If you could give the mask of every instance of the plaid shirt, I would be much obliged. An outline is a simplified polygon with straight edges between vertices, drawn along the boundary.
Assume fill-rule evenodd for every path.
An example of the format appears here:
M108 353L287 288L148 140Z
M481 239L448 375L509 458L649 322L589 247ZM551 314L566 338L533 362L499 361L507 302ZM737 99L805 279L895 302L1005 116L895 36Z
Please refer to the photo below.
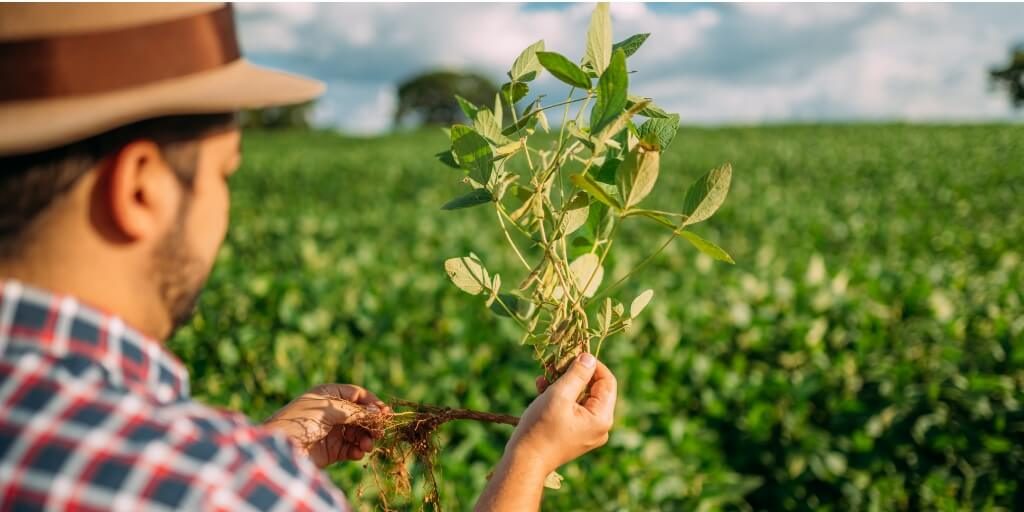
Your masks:
M0 510L233 510L348 510L344 496L308 458L297 453L287 438L250 423L244 416L203 406L189 399L187 371L178 360L155 341L126 326L120 319L84 306L71 297L53 295L12 281L0 282Z

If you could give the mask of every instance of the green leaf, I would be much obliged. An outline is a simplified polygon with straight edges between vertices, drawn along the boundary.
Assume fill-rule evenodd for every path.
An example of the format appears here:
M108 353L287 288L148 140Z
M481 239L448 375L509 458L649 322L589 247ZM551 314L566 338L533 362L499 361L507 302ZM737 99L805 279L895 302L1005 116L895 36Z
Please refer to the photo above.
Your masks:
M688 231L677 231L678 235L684 238L688 241L701 252L716 260L732 264L736 262L722 249L713 243L704 239L692 232Z
M601 166L594 174L595 180L602 183L613 185L616 183L615 178L618 169L623 162L624 159L608 157Z
M440 152L434 155L438 161L447 166L456 169L461 169L458 163L455 159L453 155L451 149Z
M659 174L660 158L660 152L654 148L641 143L627 154L622 166L617 170L616 181L620 195L623 199L626 209L639 203L652 191Z
M529 90L529 86L525 83L521 82L510 82L505 84L501 88L501 93L506 102L511 106L513 106L528 94Z
M480 108L468 100L457 94L455 94L455 98L460 108L469 120L474 120Z
M727 164L721 167L708 172L689 187L684 201L683 214L687 216L684 226L700 222L712 216L724 201L729 189L732 174L731 165Z
M583 230L580 233L581 237L592 247L594 239L606 238L613 226L615 220L614 216L610 214L610 208L602 202L595 202L591 204L589 216ZM587 247L586 251L589 252L591 247Z
M524 145L523 141L512 141L504 145L498 147L494 149L494 153L497 158L505 158L518 152L524 149Z
M497 145L507 144L510 140L503 135L499 122L491 112L486 108L478 111L474 123L474 128L478 133Z
M595 142L595 153L601 153L607 140L611 139L617 135L629 125L633 116L646 107L647 103L637 103L632 106L625 112L621 114L613 121L591 137Z
M638 115L650 118L669 118L670 114L654 104L650 98L646 98L632 95L628 97L627 108L632 108L635 104L647 102L647 106L638 112Z
M493 201L494 197L490 192L484 189L475 189L470 192L454 199L444 204L441 209L444 210L453 210L475 206Z
M528 315L532 305L530 301L521 298L511 293L499 293L497 296L501 303L496 300L490 305L490 310L497 315L505 317L511 317L505 307L502 307L502 303L514 314L524 317Z
M545 50L545 44L543 40L539 40L525 49L521 53L515 60L509 73L510 79L517 82L526 82L535 79L542 69L535 53Z
M592 297L599 287L603 279L604 271L600 264L600 260L597 254L591 253L586 253L570 263L569 267L570 273L574 276L576 283L576 287L585 297Z
M555 52L537 52L537 57L541 65L560 80L569 85L586 90L590 89L591 85L590 78L575 64L565 57Z
M637 296L632 302L630 308L630 317L635 319L645 309L652 299L654 294L653 290L647 289Z
M612 49L613 53L617 49L622 49L624 52L626 57L633 55L642 45L650 35L650 33L639 33L641 34L636 34L620 42L613 45Z
M574 174L570 176L570 181L579 188L587 193L593 198L617 210L622 208L617 201L600 186L593 178L588 175L578 174Z
M527 109L525 113L514 123L506 127L502 131L503 135L511 137L517 133L525 129L532 129L537 123L541 112L540 107L540 99L533 102Z
M590 63L597 75L601 76L609 65L612 53L612 31L608 3L603 2L598 4L592 14L587 34L586 61Z
M477 256L471 253L469 257L462 257L447 259L444 264L446 272L455 285L462 290L473 295L477 295L490 286L491 279Z
M625 62L625 53L621 50L616 50L613 54L607 69L598 81L596 102L591 112L591 132L595 133L618 117L627 105L628 75Z
M572 197L565 207L565 212L562 218L560 232L562 237L566 236L574 232L585 224L589 215L589 195L581 191Z
M500 92L495 95L493 113L495 121L500 128L503 124L503 108L502 103L501 96Z
M679 118L678 114L673 114L667 118L661 118L649 119L638 128L638 137L648 143L655 144L662 150L666 149L675 137L679 127Z
M557 490L561 488L562 484L563 478L559 473L553 471L545 477L544 483L544 487Z
M573 138L574 137L590 149L594 148L593 142L591 139L591 135L579 127L573 119L567 122L567 130Z
M486 185L490 178L493 167L493 155L491 147L485 138L466 125L456 124L451 127L451 136L453 151L460 166L470 172L470 176L482 185Z

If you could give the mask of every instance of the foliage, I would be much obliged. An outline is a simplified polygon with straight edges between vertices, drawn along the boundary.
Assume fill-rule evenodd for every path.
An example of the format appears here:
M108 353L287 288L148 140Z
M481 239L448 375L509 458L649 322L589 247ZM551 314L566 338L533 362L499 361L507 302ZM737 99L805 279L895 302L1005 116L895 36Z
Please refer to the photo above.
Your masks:
M473 103L487 102L498 93L498 88L491 80L479 74L445 70L441 70L420 74L410 78L400 84L397 89L397 107L394 119L396 125L410 124L445 125L460 121L464 116L472 116L467 112L463 115L459 99Z
M1024 291L1020 162L1024 161L1024 126L854 126L682 129L662 158L660 182L647 201L677 205L689 183L726 159L744 172L702 235L730 248L736 266L717 265L684 243L673 243L637 277L658 292L629 333L608 341L603 349L620 382L621 396L610 444L559 470L567 478L562 491L546 491L545 510L1013 510L1023 501ZM232 179L232 224L194 321L169 344L191 368L194 392L200 400L244 411L258 422L311 385L322 382L360 382L381 395L516 414L529 402L537 364L521 349L515 324L468 305L465 294L450 284L442 269L445 255L474 252L491 266L516 265L513 253L488 250L504 240L493 228L494 212L480 207L454 212L437 209L461 187L444 178L452 170L421 155L447 140L437 131L354 140L326 134L246 134L244 166ZM469 509L508 438L507 428L458 421L440 430L442 497L451 510ZM639 250L664 229L652 221L623 232L624 241L606 266L606 279L620 276L644 256ZM334 480L365 508L375 503L371 476L356 463L331 469Z
M1024 45L1020 45L1011 51L1009 62L1004 68L994 68L990 70L990 78L996 84L1005 88L1013 105L1018 108L1024 106Z
M587 35L586 54L578 64L556 52L546 51L543 40L526 47L513 64L501 91L520 91L516 94L495 95L493 109L458 98L473 126L454 124L448 131L452 145L439 154L445 164L461 171L469 191L445 203L442 209L451 210L487 205L495 210L496 224L520 264L518 286L503 285L501 274L489 272L484 262L473 252L446 260L445 269L455 286L472 295L483 295L487 308L518 323L522 331L521 344L529 345L549 381L554 381L581 351L599 355L606 338L629 328L653 297L649 289L632 301L628 314L624 304L609 296L643 265L652 261L677 235L717 260L734 263L725 251L689 230L690 226L708 219L723 204L731 179L731 166L722 166L700 177L676 203L682 212L656 211L639 205L654 190L660 171L661 152L671 143L679 127L679 116L660 113L638 127L633 120L654 101L640 98L630 106L626 52L635 53L648 37L640 33L614 46L608 4L599 4L594 10ZM621 225L630 219L652 219L670 232L658 250L653 247L641 262L612 284L601 289L606 265ZM515 104L528 98L529 84L545 70L570 87L565 100L545 105L538 95L518 117ZM545 111L563 107L558 131L545 136L549 128ZM505 116L505 103L514 108ZM589 123L581 121L589 111Z
M315 100L299 104L246 110L240 114L240 125L247 129L268 129L272 130L283 129L294 129L307 130L311 128L310 123Z

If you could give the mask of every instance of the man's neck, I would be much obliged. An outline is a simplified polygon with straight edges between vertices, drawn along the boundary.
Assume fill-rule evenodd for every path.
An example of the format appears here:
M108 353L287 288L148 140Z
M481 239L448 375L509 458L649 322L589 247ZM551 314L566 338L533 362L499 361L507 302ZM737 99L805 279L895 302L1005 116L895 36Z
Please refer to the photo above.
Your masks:
M61 263L43 261L24 263L28 258L14 261L0 260L0 279L12 279L33 287L55 293L74 297L82 303L120 318L129 325L154 339L163 340L168 327L152 320L154 316L146 313L154 309L143 299L151 295L147 290L129 284L130 277L113 268L95 262L91 264L81 261ZM73 260L76 256L71 252L65 259Z

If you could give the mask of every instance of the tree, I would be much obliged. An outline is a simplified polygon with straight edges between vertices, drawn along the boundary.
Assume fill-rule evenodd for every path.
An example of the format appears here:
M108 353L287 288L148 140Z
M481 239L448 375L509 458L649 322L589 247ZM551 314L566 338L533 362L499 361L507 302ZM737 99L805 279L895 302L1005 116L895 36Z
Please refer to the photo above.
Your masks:
M449 125L465 119L454 96L457 94L478 105L487 105L493 103L498 90L497 86L490 80L478 74L452 71L434 71L418 75L407 80L398 86L398 105L394 120L396 126L409 122L416 124Z
M240 118L240 123L243 128L268 129L272 130L283 129L289 129L308 130L311 126L310 120L315 100L299 104L242 111Z
M1006 67L1001 69L990 69L990 75L993 83L1006 89L1015 108L1024 107L1024 43L1011 50L1010 60Z

